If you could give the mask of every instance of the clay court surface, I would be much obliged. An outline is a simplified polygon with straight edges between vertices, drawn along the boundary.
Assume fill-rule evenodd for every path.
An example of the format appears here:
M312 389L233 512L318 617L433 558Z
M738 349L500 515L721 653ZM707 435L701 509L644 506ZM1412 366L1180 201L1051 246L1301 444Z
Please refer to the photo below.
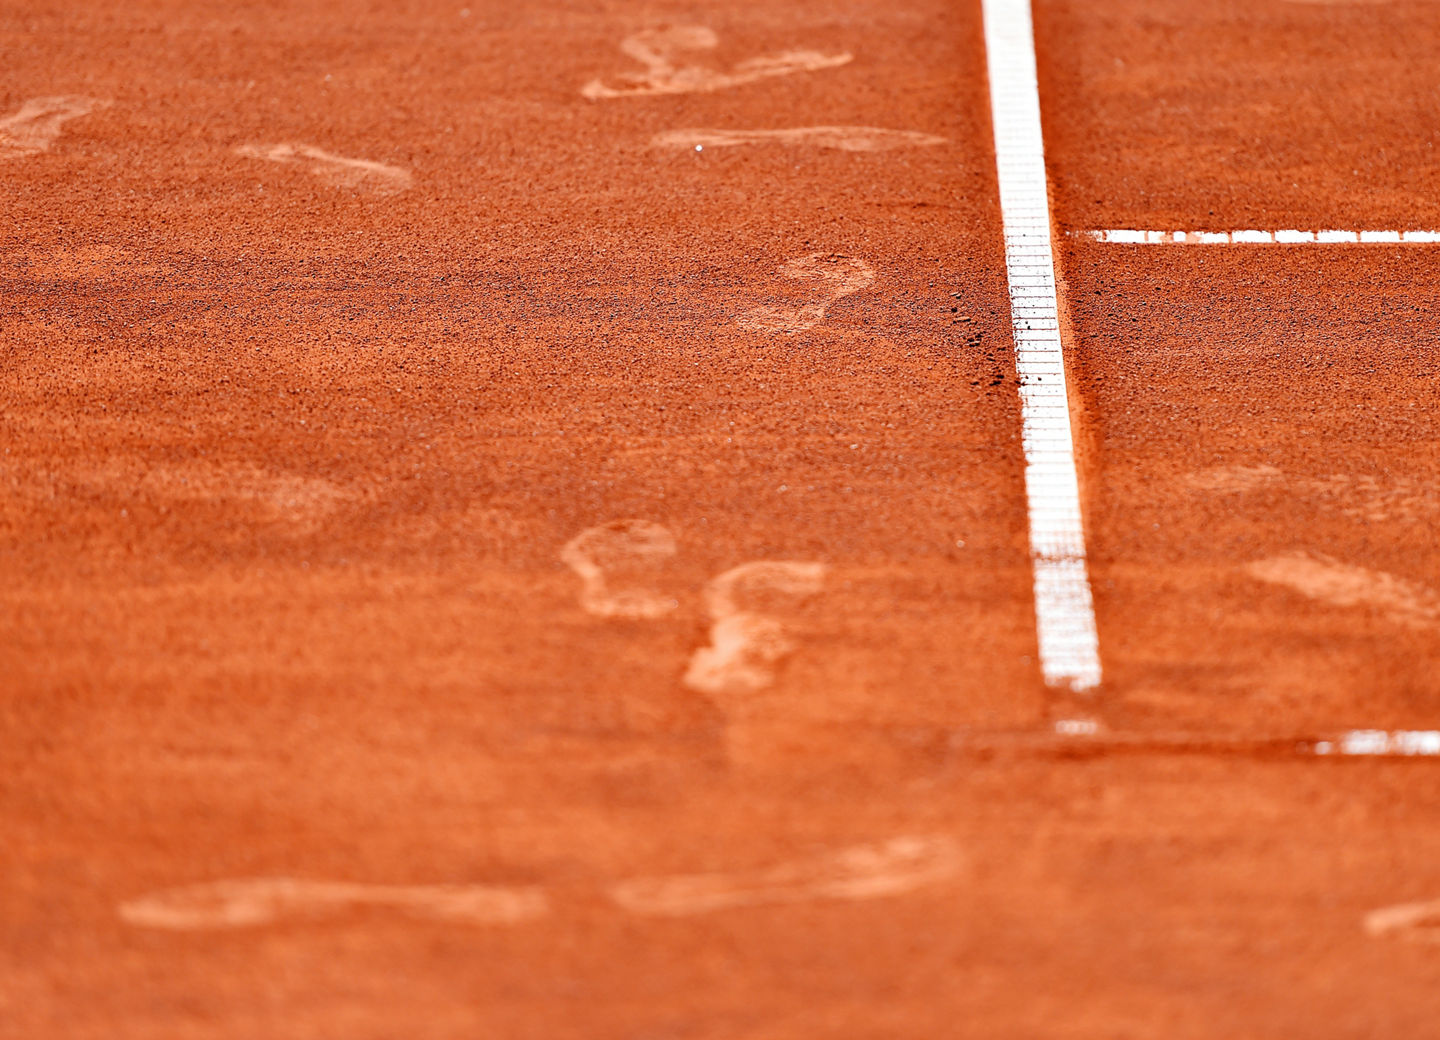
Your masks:
M832 1040L963 1037L1273 1040L1433 1036L1440 977L1440 760L1426 755L1315 756L1315 743L1353 730L1432 731L1440 722L1440 360L1436 354L1439 243L1123 244L1090 231L1440 230L1440 6L1423 2L1035 0L1034 32L1073 421L1103 683L1091 692L1047 688L1039 669L1018 385L979 2L572 3L52 4L14 0L0 22L0 1038Z

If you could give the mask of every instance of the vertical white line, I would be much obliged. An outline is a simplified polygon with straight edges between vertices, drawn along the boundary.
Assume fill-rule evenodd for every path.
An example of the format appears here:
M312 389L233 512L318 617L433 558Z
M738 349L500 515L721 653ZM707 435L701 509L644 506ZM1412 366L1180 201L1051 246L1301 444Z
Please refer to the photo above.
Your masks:
M1089 581L1060 333L1030 0L983 0L986 48L1017 371L1019 375L1038 642L1042 673L1047 684L1083 691L1099 686L1101 671L1092 596Z

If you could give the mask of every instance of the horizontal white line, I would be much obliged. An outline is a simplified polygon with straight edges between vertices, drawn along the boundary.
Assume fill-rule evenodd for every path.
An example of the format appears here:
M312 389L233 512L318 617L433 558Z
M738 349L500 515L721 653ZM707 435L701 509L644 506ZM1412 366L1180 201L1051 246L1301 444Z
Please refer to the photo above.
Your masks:
M1130 229L1105 229L1071 232L1072 236L1105 243L1158 245L1189 244L1440 244L1440 230L1345 230L1333 229L1311 230L1288 229L1274 230L1194 231L1173 231Z
M1440 730L1350 730L1333 741L1317 741L1313 752L1317 755L1379 756L1440 756Z
M1030 748L1041 753L1087 749L1097 753L1121 751L1164 753L1250 753L1264 755L1289 752L1308 757L1440 758L1440 730L1352 730L1330 735L1288 735L1281 733L1238 734L1234 733L1108 731L1099 720L1081 717L1056 720L1048 732L1039 729L1026 732L957 734L951 739L954 746Z

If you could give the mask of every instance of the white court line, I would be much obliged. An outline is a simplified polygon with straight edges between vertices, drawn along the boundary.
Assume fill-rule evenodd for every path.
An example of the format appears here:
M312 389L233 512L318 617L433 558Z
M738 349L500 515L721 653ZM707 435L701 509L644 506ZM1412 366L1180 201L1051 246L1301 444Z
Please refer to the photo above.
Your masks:
M1314 746L1314 755L1374 756L1440 756L1440 731L1432 730L1352 730L1345 733L1337 740L1318 741Z
M1042 673L1047 684L1083 691L1099 686L1101 675L1093 602L1088 572L1059 325L1030 0L983 0L986 49L1017 371L1019 378L1038 642Z
M1125 229L1103 229L1070 233L1076 236L1107 243L1157 245L1192 244L1440 244L1440 231L1426 230L1301 230L1295 229L1269 230L1240 230L1216 232Z
M1063 746L1090 747L1102 750L1143 748L1158 751L1203 749L1220 752L1243 750L1272 751L1287 747L1302 755L1326 757L1385 757L1389 758L1440 757L1440 730L1403 730L1357 729L1321 737L1237 736L1223 734L1179 733L1108 732L1094 719L1060 719L1053 724L1053 732Z

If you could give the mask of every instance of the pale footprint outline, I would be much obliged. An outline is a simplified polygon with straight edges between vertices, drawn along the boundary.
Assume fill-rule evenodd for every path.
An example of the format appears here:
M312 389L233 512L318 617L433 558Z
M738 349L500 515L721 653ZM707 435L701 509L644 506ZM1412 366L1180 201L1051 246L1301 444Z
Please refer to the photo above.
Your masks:
M852 846L807 859L791 861L753 871L734 873L709 873L632 879L610 886L609 896L618 906L632 913L648 916L689 916L733 908L819 901L858 901L898 896L952 878L959 870L963 860L951 839L932 836L901 836L877 843Z
M676 555L677 547L673 534L662 525L639 519L620 519L583 530L562 547L559 558L582 580L581 607L593 615L606 618L653 619L669 614L678 608L678 600L664 595L652 588L635 587L613 588L610 573L626 566L642 570L656 568Z
M709 27L692 25L643 30L625 38L620 45L621 51L646 68L644 73L623 74L618 78L623 85L614 87L597 78L582 86L581 95L591 99L711 92L767 78L840 66L854 59L849 51L829 56L813 50L789 50L742 61L727 73L696 65L677 67L674 61L677 52L714 49L718 44L718 36Z
M549 900L540 888L475 885L386 885L302 880L288 877L231 878L164 890L121 903L118 915L131 925L181 931L256 927L296 918L306 920L339 916L362 907L389 909L411 916L445 921L495 925L516 924L548 914Z
M22 103L15 113L0 118L0 160L16 158L38 154L49 150L62 132L64 123L110 106L111 102L77 95L59 95L33 98Z
M834 253L819 252L792 259L779 268L778 273L783 277L796 280L815 280L829 286L828 294L822 301L797 307L766 305L751 308L735 319L746 330L790 335L809 330L822 322L830 306L839 300L867 288L875 281L875 270L866 262L857 258Z
M1372 936L1393 935L1406 941L1436 945L1440 945L1440 899L1401 904L1370 911L1364 918L1365 931Z
M308 144L281 143L272 145L243 145L236 148L236 154L282 164L294 164L334 187L369 190L385 195L401 193L412 185L412 174L404 168L373 161L343 157Z
M709 633L710 643L694 651L682 680L686 686L708 694L751 693L765 689L774 683L776 666L797 648L786 623L768 614L742 609L738 600L743 593L761 591L800 602L822 591L828 567L819 562L776 561L751 561L721 573L707 585L705 596L712 623Z
M739 129L689 128L665 131L651 138L651 147L693 149L732 147L746 145L778 144L855 152L878 152L914 147L930 147L946 143L947 138L920 132L854 125L822 125L782 129Z

